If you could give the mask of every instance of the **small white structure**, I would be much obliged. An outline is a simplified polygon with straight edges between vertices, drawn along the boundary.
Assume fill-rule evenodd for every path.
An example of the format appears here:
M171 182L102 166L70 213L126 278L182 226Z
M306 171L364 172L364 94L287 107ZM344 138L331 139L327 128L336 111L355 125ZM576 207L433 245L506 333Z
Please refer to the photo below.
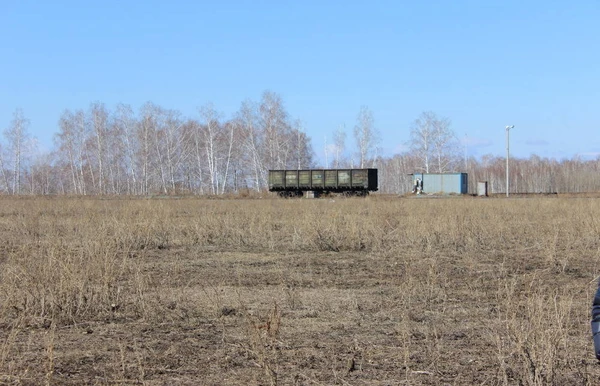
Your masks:
M488 196L488 182L486 181L482 181L484 182L478 182L477 187L477 195L480 196Z

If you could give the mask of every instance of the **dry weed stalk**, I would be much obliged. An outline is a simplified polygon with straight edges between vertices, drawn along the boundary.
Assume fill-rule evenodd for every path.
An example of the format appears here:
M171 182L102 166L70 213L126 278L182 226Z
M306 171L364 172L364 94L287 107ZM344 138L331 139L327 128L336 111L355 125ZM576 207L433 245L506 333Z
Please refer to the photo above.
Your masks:
M52 381L54 371L55 359L55 355L54 351L56 330L56 324L52 322L47 332L46 339L46 357L45 368L46 372L45 379L46 385L50 386L53 382Z
M281 312L277 303L273 302L271 308L267 311L266 315L255 314L249 310L247 306L242 302L239 309L243 310L242 315L245 321L246 327L246 349L256 357L258 367L264 370L265 375L270 384L274 386L278 384L278 375L277 371L278 365L278 351L277 347L279 344L278 338L279 338L281 323Z

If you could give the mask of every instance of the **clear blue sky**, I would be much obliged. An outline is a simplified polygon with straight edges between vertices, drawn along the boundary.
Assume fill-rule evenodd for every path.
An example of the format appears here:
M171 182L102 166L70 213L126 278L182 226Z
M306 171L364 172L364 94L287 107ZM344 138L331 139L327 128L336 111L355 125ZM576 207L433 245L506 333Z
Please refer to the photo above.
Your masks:
M367 105L373 112L386 155L402 150L409 137L409 127L421 112L429 110L451 119L454 132L466 143L469 155L505 155L505 126L511 124L511 155L524 158L532 154L560 159L577 155L596 157L600 150L600 0L554 1L493 0L487 1L284 1L157 1L84 1L0 0L0 129L8 126L15 108L22 108L31 122L30 131L47 150L51 147L59 116L64 109L87 108L92 101L102 101L111 109L119 102L130 104L136 111L146 100L181 111L185 116L195 116L197 107L211 101L228 119L245 99L259 100L264 89L280 93L291 116L302 121L318 156L323 159L323 138L345 123L349 146L360 105Z

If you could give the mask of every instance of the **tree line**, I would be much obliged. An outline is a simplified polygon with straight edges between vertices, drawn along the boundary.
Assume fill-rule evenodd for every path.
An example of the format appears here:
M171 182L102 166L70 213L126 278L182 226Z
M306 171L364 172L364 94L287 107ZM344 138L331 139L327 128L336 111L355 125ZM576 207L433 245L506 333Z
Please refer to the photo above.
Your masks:
M224 120L212 104L199 107L196 117L188 118L176 110L167 109L149 102L142 106L136 114L129 105L119 104L111 112L103 103L93 102L87 110L65 110L60 117L53 151L42 156L35 156L35 143L30 140L27 130L29 123L21 110L17 110L9 127L5 130L6 148L1 153L3 178L0 189L7 193L98 195L204 194L218 195L243 189L264 190L267 186L268 169L307 168L314 165L311 141L297 121L292 120L284 107L280 95L266 91L259 102L245 101L233 118Z
M348 150L345 126L334 131L329 143L325 137L324 164L317 164L311 141L298 119L293 119L286 110L281 95L266 90L258 102L248 100L242 103L238 111L226 120L211 103L201 106L194 117L184 117L180 112L148 102L136 112L128 105L120 104L110 111L103 103L93 102L87 109L65 110L59 118L52 151L41 154L29 132L30 123L21 109L16 110L11 121L4 131L4 142L0 144L0 192L7 194L130 195L183 194L212 195L267 190L269 169L341 168L378 168L380 192L402 195L412 189L412 172L465 172L469 174L470 191L474 192L477 181L488 181L490 192L505 192L505 158L489 155L477 158L462 154L461 147L448 118L438 116L432 112L423 112L411 125L405 152L391 156L381 155L381 139L371 110L365 106L361 107L352 131L354 143ZM600 170L600 160L565 159L560 161L533 155L526 159L511 159L510 188L512 193L588 192L600 190L600 180L595 178Z

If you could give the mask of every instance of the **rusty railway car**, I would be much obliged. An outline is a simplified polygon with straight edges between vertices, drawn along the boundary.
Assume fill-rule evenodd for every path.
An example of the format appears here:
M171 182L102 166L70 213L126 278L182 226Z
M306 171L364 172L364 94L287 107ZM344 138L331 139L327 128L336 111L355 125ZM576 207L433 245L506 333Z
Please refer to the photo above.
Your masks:
M302 196L305 191L312 191L317 196L324 193L342 193L350 195L365 196L369 194L369 192L378 190L378 184L377 169L306 169L304 170L269 170L269 191L276 192L283 197L287 197Z

